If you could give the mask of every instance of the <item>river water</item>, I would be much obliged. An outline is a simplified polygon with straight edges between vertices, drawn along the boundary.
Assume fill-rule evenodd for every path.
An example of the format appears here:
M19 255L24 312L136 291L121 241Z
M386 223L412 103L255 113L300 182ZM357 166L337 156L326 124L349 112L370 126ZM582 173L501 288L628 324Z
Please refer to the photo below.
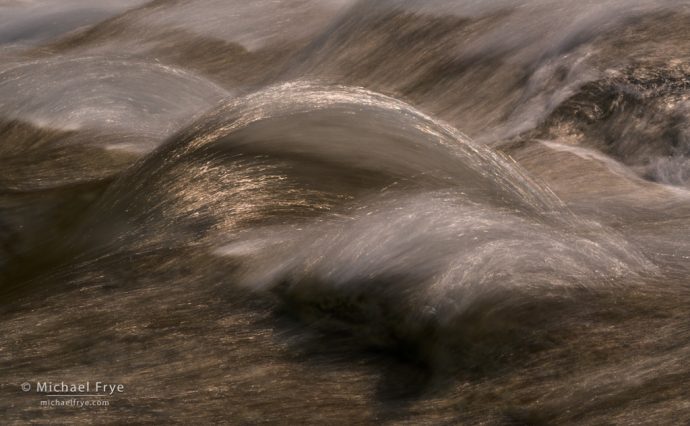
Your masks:
M0 3L0 407L5 423L55 423L408 424L680 424L690 422L690 16L685 0L487 0L266 0L84 1L9 0ZM99 381L124 385L125 391L109 398L109 407L41 407L39 394L20 391L20 383Z

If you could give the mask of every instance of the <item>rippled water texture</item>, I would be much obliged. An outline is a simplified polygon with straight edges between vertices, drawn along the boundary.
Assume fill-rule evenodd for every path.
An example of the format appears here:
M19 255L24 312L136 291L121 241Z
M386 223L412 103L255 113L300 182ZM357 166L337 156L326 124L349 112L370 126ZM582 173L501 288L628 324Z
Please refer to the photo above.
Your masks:
M0 423L457 424L684 424L690 422L690 58L690 5L684 0L481 0L84 1L0 0L0 337ZM21 383L122 383L126 390L108 398L108 407L41 407L42 395L20 390Z

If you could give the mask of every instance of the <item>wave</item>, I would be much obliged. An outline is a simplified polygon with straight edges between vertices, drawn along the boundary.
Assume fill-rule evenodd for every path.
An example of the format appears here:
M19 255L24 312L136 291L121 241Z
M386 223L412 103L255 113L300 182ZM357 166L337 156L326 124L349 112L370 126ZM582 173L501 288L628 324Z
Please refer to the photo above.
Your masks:
M227 103L178 134L126 172L103 195L77 234L91 245L88 250L145 252L175 245L182 247L207 247L237 265L230 274L229 283L256 291L259 298L277 294L283 307L310 322L333 324L365 335L372 345L418 347L437 355L427 337L430 331L445 348L464 337L465 317L490 314L502 326L507 316L515 321L525 307L569 300L580 290L607 291L655 269L639 250L613 231L573 216L550 191L528 178L516 164L399 101L361 89L292 83L273 87ZM485 320L486 333L497 331Z
M180 123L211 107L221 99L230 95L226 90L211 82L186 71L158 63L97 57L81 57L73 59L51 59L34 61L14 66L1 72L0 95L0 115L6 119L16 119L31 122L39 126L71 130L89 129L115 133L141 134L143 138L164 138L177 129Z
M183 0L91 5L75 0L59 6L20 0L0 6L0 289L0 377L9 384L30 380L77 381L107 377L125 381L129 392L100 417L105 422L236 421L240 423L378 423L519 424L673 422L686 420L690 256L690 193L688 189L688 6L682 0L610 0L572 4L559 0L255 1ZM83 414L23 407L26 395L7 394L8 421L79 421ZM56 25L37 32L36 26L54 18Z
M546 215L550 210L562 208L562 203L549 191L527 177L519 168L497 153L471 142L462 134L395 99L361 89L344 87L323 87L307 83L291 83L272 87L245 97L231 100L176 135L130 170L111 188L102 201L106 210L129 210L143 218L162 216L161 224L185 222L189 218L196 220L227 221L226 229L243 222L278 220L283 216L297 218L335 209L364 195L377 191L461 187L466 196L488 204L523 210L525 214Z

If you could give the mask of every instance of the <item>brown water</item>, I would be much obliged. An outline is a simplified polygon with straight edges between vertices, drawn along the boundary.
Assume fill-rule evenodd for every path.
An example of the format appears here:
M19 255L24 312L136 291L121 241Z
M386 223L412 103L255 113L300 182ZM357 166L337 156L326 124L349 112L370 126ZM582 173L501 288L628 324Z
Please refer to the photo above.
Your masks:
M690 135L690 8L685 1L436 0L432 1L224 1L70 2L14 1L0 3L0 414L3 423L456 424L683 424L690 421ZM123 384L124 392L75 400L107 400L108 406L41 406L41 401L70 399L35 389L42 382Z

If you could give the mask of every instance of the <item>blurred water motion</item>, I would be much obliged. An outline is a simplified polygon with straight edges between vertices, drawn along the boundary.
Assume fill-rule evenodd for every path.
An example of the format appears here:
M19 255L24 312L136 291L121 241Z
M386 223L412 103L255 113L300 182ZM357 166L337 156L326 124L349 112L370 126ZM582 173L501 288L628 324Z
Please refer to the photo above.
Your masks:
M677 424L690 422L690 178L690 6L683 0L615 0L572 2L553 0L218 1L214 0L59 2L0 1L0 401L6 423L103 423L358 424ZM111 397L107 407L41 407L38 394L19 390L23 382L88 382L123 383L128 391Z

